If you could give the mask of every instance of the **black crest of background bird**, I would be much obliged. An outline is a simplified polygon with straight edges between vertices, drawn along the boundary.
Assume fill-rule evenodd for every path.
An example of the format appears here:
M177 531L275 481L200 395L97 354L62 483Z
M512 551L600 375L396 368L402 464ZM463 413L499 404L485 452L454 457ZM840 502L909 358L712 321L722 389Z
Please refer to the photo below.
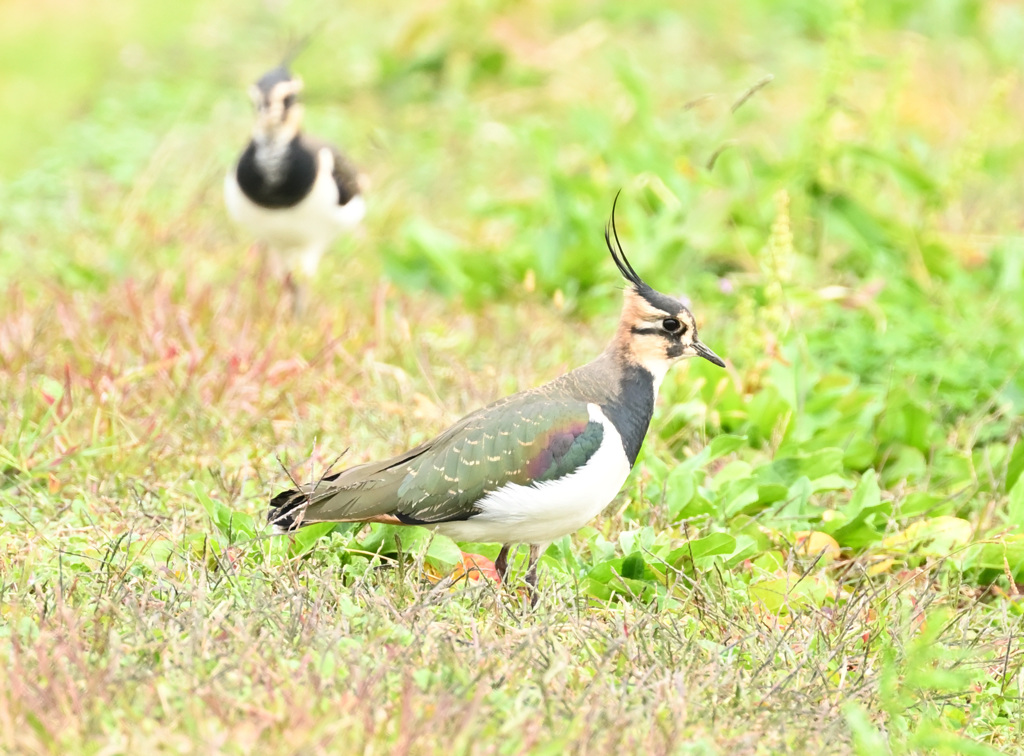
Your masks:
M365 183L353 164L333 145L304 134L302 130L304 110L299 98L303 82L282 65L263 75L249 90L256 114L250 140L235 165L225 178L224 193L228 213L237 224L269 247L274 266L280 274L285 275L296 296L298 292L293 277L297 271L309 277L315 274L323 253L340 234L357 226L365 216L366 206L361 187Z
M652 289L633 269L618 240L614 206L604 237L611 256L627 284L618 328L608 347L595 360L542 386L515 394L471 413L433 439L387 460L362 464L328 476L317 483L282 492L271 500L268 520L285 531L316 521L369 522L425 526L459 541L502 543L496 566L501 579L507 580L509 548L516 543L531 545L526 580L536 601L536 565L542 546L580 528L601 512L618 493L636 460L651 421L659 385L672 363L696 355L724 368L724 362L698 338L696 318L680 300Z

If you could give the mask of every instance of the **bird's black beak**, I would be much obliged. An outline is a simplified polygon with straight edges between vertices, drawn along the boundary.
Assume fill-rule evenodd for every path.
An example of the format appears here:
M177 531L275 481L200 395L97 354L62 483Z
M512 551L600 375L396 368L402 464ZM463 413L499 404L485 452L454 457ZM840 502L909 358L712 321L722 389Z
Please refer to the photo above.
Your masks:
M725 367L724 361L719 357L709 348L700 341L695 341L692 345L697 355L720 367Z

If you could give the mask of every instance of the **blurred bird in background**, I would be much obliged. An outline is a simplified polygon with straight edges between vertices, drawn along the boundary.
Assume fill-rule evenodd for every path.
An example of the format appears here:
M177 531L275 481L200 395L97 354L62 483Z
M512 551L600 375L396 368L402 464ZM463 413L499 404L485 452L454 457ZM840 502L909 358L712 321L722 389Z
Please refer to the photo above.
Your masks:
M315 275L323 253L340 234L356 227L364 217L366 208L363 192L365 181L350 160L333 145L302 133L303 106L298 97L304 84L282 64L262 76L249 90L257 114L250 141L225 179L224 194L228 213L238 225L268 247L272 266L283 278L292 298L292 310L298 314L303 305L302 285L295 279L298 273L308 279Z

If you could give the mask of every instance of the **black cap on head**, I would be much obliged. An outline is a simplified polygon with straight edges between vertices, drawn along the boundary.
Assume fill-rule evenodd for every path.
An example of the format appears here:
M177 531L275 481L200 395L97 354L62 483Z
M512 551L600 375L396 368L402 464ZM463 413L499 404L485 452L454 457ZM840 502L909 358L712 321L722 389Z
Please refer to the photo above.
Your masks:
M256 82L256 85L262 93L267 94L277 85L281 83L291 81L293 77L284 65L277 67L266 73Z

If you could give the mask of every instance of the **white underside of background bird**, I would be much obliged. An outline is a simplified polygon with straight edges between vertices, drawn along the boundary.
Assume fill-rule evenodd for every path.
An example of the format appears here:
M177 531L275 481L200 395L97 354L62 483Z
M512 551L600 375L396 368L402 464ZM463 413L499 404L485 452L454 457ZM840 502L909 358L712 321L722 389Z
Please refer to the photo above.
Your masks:
M362 195L357 195L343 205L339 204L339 190L332 175L334 160L329 149L323 148L319 151L317 177L308 194L294 206L283 208L269 208L258 205L246 196L239 186L234 168L226 175L224 189L225 202L230 217L254 236L268 245L280 259L275 262L289 271L296 265L307 277L314 274L324 253L337 236L358 226L366 214L366 204Z

